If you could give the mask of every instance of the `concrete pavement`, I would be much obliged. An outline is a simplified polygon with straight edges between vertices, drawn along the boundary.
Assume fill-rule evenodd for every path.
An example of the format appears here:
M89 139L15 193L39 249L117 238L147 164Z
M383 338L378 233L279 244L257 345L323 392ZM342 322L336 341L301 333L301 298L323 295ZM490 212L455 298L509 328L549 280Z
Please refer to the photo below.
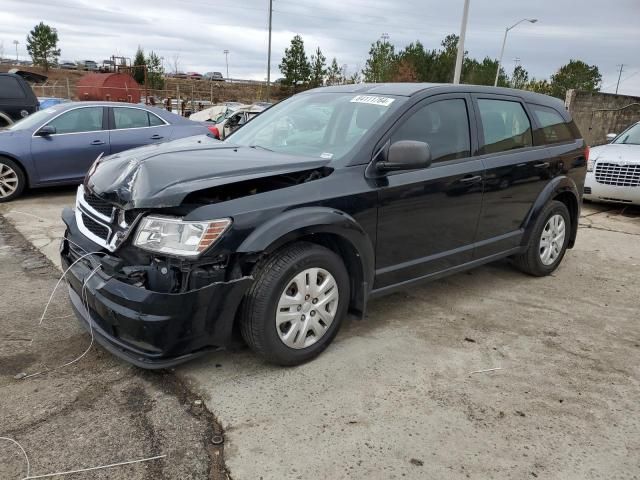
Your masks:
M348 321L331 347L319 359L300 367L285 369L264 364L248 351L216 354L178 368L176 373L200 393L226 430L225 460L233 479L363 478L563 478L634 477L640 465L640 407L636 399L640 382L640 326L637 321L640 300L640 209L589 205L584 210L576 249L569 251L560 269L552 276L540 279L524 276L503 261L371 302L366 321ZM61 226L52 215L61 205L74 203L69 191L56 196L31 197L0 207L2 213L22 232L52 255Z

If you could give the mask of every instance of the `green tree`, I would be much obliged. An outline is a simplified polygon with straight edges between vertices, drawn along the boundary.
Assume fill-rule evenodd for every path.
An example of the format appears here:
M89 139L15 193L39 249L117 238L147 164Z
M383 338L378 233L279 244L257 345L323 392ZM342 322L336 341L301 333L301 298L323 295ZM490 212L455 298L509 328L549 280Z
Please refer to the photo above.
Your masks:
M48 71L50 66L56 63L61 51L57 47L58 37L57 30L41 22L30 31L26 39L28 52L32 58L34 64L43 67L45 71Z
M480 85L493 85L495 81L495 77L498 66L498 61L485 56L482 62L466 57L463 64L462 78L461 79L462 83ZM509 87L509 79L501 66L498 81L498 86Z
M164 69L160 58L155 52L151 51L147 57L145 61L147 66L147 76L150 89L157 89L159 90L164 88Z
M509 82L510 88L521 89L525 89L529 81L529 75L526 69L520 65L517 65L514 69L514 71Z
M539 80L532 78L526 85L524 89L527 90L547 95L551 95L552 91L552 87L550 83L545 79Z
M454 72L458 46L458 36L454 34L450 34L445 37L441 43L441 49L434 54L434 64L430 76L431 77L429 81L441 83L448 83L453 81ZM465 58L467 57L467 53L465 50Z
M561 67L550 79L551 89L551 94L556 97L563 99L565 98L567 90L574 89L591 92L599 91L602 78L597 66L592 66L580 60L575 60L571 59L569 63Z
M280 64L279 68L284 77L283 84L293 86L295 92L296 86L308 82L311 72L311 68L305 52L303 40L300 35L295 35L291 41L290 47L285 50L284 55Z
M337 59L334 57L331 64L327 70L327 85L337 85L343 82L342 71L338 64Z
M145 74L144 69L146 66L146 61L143 49L139 45L134 58L133 67L133 78L140 84L144 84Z
M435 81L432 77L432 72L434 67L436 52L432 50L426 50L420 41L416 41L411 43L398 53L397 59L398 65L398 75L403 77L415 75L415 81L426 82Z
M366 65L362 72L366 82L390 82L394 74L396 59L395 48L390 42L378 40L374 43L372 43Z
M315 87L323 86L324 79L327 74L326 61L326 57L322 53L320 47L317 47L315 53L311 55L311 65L310 84Z

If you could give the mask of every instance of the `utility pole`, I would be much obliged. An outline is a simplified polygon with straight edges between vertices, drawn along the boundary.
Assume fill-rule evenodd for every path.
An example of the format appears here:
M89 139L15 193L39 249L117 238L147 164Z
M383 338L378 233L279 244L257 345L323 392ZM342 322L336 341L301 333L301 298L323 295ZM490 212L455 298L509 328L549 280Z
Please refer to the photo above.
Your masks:
M266 101L269 102L270 98L270 83L271 83L270 79L271 57L271 50L272 28L272 19L273 7L272 9L273 0L269 0L269 21L268 44L268 59L267 78L266 97Z
M469 6L469 0L465 0L458 45L453 84L459 84L461 75L462 66L464 54L464 44L465 40L467 23Z
M226 49L222 52L225 54L226 60L226 76L228 82L229 80L229 74L228 59L229 51L230 50Z
M16 64L19 60L18 53L18 44L20 43L18 40L14 40L13 43L15 45L16 55Z
M620 64L619 67L620 65L619 75L616 87L616 89L615 93L618 94L618 90L621 78L621 75L623 71L624 64Z

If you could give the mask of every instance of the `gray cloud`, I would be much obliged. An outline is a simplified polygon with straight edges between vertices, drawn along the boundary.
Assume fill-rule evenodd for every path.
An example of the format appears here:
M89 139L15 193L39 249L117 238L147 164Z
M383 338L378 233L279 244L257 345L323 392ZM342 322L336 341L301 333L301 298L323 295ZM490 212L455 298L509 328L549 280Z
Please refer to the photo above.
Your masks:
M230 75L237 77L263 79L266 75L267 24L268 0L245 0L242 4L228 0L207 1L203 0L100 0L55 0L3 0L0 22L5 55L11 55L14 38L20 41L21 56L26 58L25 36L39 20L58 28L63 59L92 58L99 61L113 54L133 56L138 44L164 57L167 68L173 57L179 54L181 71L224 71L224 49L230 49ZM516 56L533 77L547 78L560 66L574 57L599 66L606 92L615 89L618 64L625 63L620 93L640 95L640 64L636 58L640 43L640 30L637 26L640 10L639 0L617 0L614 6L605 5L599 0L539 0L535 2L516 2L512 0L472 0L465 49L474 57L497 57L505 27L524 17L540 19L537 24L522 24L510 32L504 62L507 69L512 70ZM303 35L309 56L318 45L330 60L334 56L352 72L364 66L370 45L385 31L399 50L411 41L419 40L428 48L437 48L445 34L459 32L463 1L419 0L342 0L338 2L316 2L312 0L274 0L272 77L280 76L277 66L293 34Z

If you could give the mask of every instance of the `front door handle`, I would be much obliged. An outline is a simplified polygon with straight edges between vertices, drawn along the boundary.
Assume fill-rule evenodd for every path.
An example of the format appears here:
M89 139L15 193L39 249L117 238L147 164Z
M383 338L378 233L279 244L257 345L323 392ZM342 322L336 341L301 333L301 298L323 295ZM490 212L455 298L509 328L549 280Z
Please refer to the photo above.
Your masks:
M483 176L479 175L475 175L475 176L464 177L459 180L462 183L468 184L469 183L475 183L481 180Z
M91 142L91 145L97 146L106 144L105 143L105 142L101 140L95 140Z
M158 134L155 134L150 137L150 138L154 140L158 140L163 138L164 137Z
M535 163L534 168L547 168L551 165L550 164L549 162L544 162L542 163L536 164Z

